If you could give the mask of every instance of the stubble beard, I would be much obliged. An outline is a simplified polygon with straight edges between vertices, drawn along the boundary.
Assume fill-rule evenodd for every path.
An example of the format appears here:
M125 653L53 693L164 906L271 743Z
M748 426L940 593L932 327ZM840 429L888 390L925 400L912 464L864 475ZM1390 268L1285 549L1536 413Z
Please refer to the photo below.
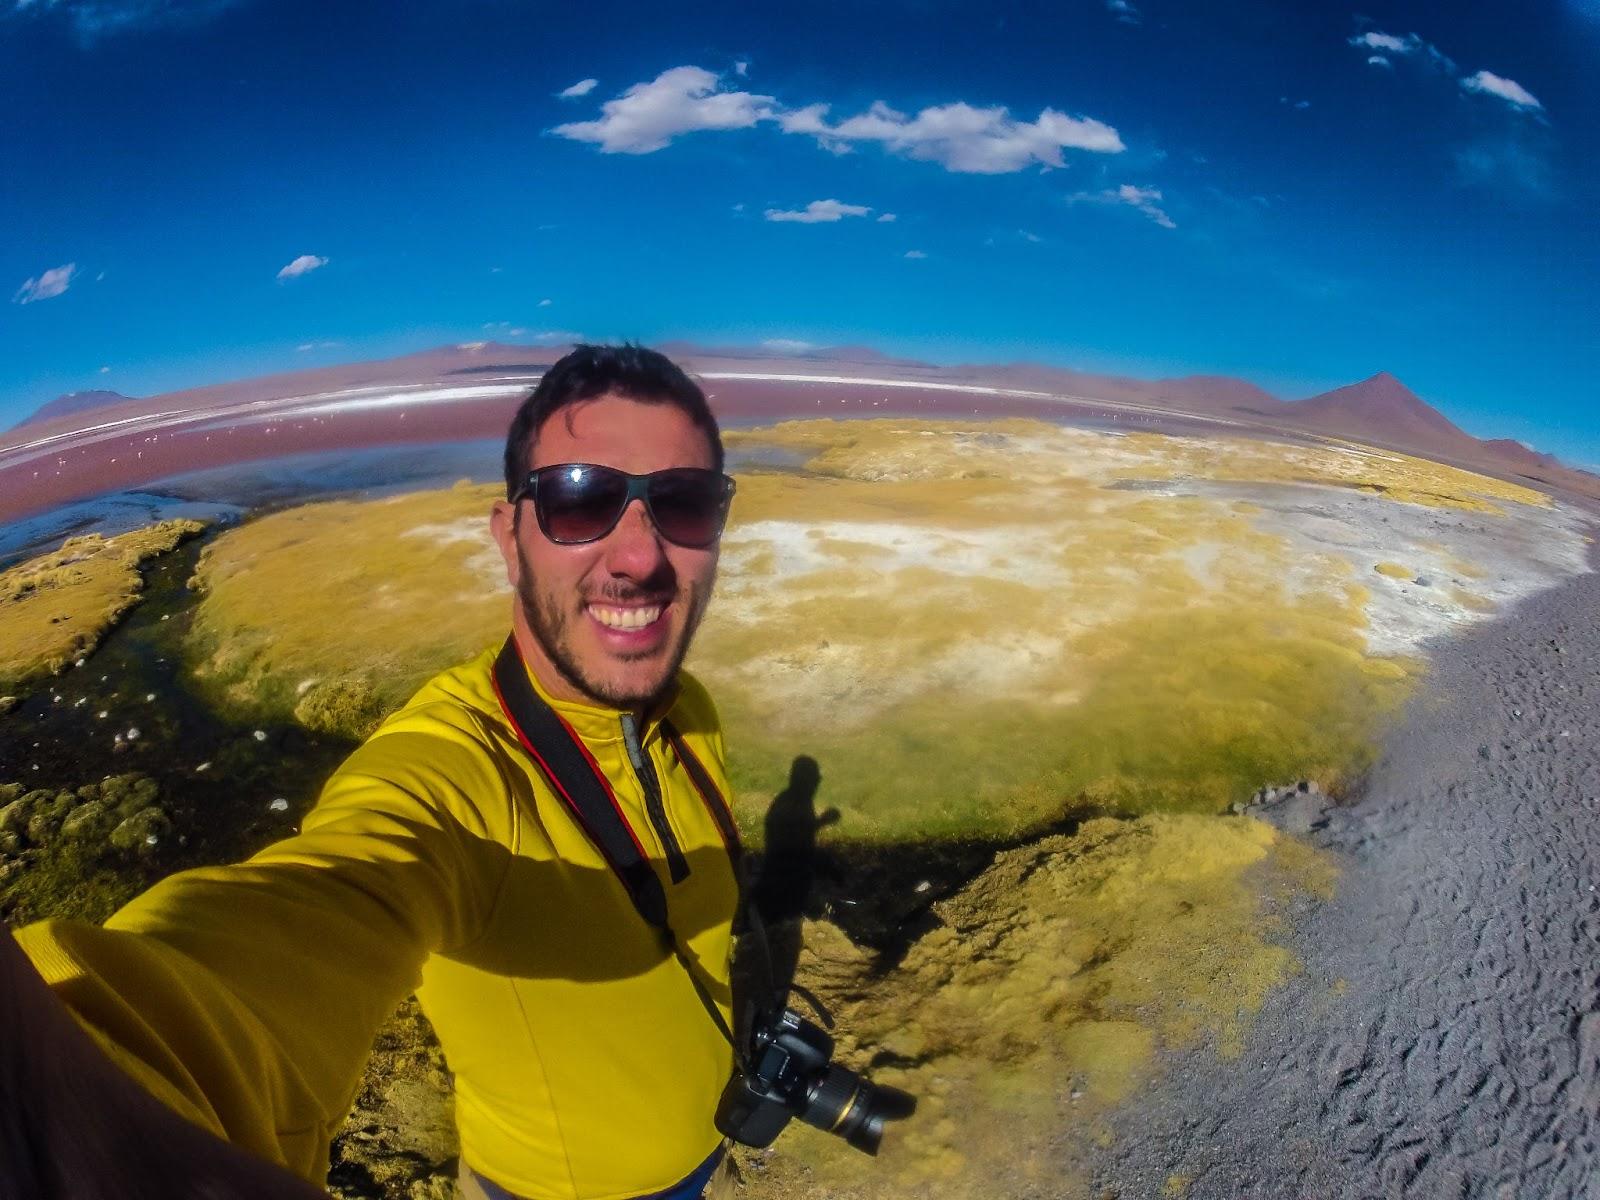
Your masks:
M640 694L597 677L585 669L572 645L571 620L585 620L581 605L574 615L558 596L541 593L526 558L522 558L518 600L530 632L566 683L594 702L612 708L649 710L671 690L705 610L707 595L696 587L678 588L671 601L681 603L685 618L674 644L666 648L666 666L661 676L647 692ZM658 651L643 654L615 656L617 662L628 663L658 656ZM624 601L632 598L620 592L597 596L589 599Z

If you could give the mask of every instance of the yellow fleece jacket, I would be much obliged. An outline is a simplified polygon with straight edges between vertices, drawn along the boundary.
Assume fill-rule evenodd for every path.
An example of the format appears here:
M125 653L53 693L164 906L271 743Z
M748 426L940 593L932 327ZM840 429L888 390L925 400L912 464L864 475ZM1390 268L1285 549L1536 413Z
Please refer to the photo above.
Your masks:
M20 930L17 939L45 978L111 1057L169 1105L222 1136L320 1183L326 1176L329 1144L351 1106L378 1026L413 989L440 1037L455 1085L463 1159L511 1192L544 1200L613 1200L662 1190L689 1174L719 1143L711 1118L733 1056L687 977L520 746L491 688L492 650L431 680L336 770L299 833L239 865L186 871L154 886L99 927L49 920ZM729 958L738 882L717 822L660 730L660 711L642 724L639 737L660 784L665 818L689 868L675 884L616 710L551 700L600 765L667 891L671 925L730 1023ZM724 751L716 713L702 686L684 674L666 714L726 797Z

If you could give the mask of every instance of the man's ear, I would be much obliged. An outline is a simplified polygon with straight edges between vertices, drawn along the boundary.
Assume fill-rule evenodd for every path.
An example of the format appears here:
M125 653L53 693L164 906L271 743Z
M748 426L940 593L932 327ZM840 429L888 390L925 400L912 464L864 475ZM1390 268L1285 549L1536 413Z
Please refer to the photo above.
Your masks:
M490 515L490 531L502 555L505 565L508 582L514 590L520 587L521 562L516 543L516 515L517 505L505 500L497 500L492 507Z

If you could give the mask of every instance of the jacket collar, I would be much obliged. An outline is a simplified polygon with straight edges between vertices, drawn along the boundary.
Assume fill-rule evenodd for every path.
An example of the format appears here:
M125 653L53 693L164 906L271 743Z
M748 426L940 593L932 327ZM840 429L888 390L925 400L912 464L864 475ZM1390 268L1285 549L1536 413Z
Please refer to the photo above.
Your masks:
M587 744L598 744L622 739L622 718L626 710L592 702L555 699L524 656L522 662L529 679L538 695L556 711ZM660 724L676 703L682 691L681 682L675 677L664 696L647 712L640 724L639 734L641 742L646 742L654 736Z

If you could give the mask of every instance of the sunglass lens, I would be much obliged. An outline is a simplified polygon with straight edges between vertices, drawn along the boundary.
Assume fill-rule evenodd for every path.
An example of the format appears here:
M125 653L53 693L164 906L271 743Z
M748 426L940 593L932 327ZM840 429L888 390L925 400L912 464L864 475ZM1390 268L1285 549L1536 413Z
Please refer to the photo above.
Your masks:
M672 541L688 547L705 547L715 541L720 534L725 512L727 494L725 481L721 475L712 471L685 469L660 472L651 477L649 498L652 517L663 536Z
M627 493L627 479L619 473L609 469L590 466L564 466L540 473L537 488L537 501L542 529L551 540L564 543L588 542L604 536L615 524L623 508Z

